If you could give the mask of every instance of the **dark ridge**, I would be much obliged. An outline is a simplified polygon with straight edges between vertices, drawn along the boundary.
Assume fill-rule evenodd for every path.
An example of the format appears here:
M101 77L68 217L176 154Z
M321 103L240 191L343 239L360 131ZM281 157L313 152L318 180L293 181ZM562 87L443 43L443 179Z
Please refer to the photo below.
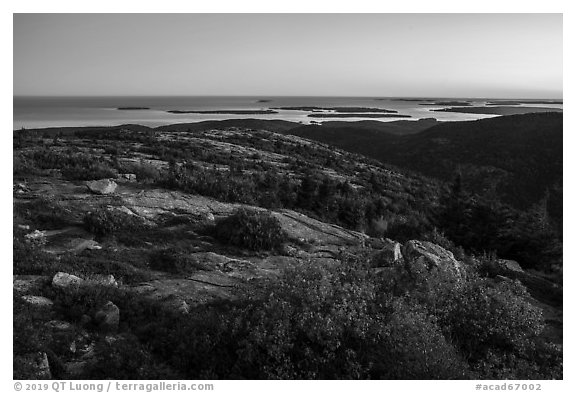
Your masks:
M15 133L23 132L32 135L56 136L59 135L71 135L81 133L85 133L109 131L118 131L125 130L141 132L153 132L153 128L136 124L123 124L125 125L113 126L92 126L70 127L51 127L47 128L25 129L14 130Z
M221 127L237 127L268 130L275 132L282 132L301 125L300 123L293 122L282 120L243 119L229 119L225 120L212 120L194 123L185 123L160 126L154 129L160 131L201 131Z
M429 128L440 123L440 122L433 118L426 118L428 119L412 120L401 120L385 122L374 120L365 120L352 122L346 121L325 121L321 123L322 127L327 128L348 128L374 130L383 131L391 134L400 135L404 135L417 133Z
M347 127L308 126L291 129L289 133L335 146L351 152L362 154L386 163L448 181L459 171L472 190L479 194L498 194L501 200L518 208L525 209L538 202L550 191L550 214L559 220L562 215L562 139L563 117L561 113L546 113L515 115L473 121L451 122L442 122L412 135L399 136L401 128L397 129L394 135L384 129L377 130L357 127L352 123Z

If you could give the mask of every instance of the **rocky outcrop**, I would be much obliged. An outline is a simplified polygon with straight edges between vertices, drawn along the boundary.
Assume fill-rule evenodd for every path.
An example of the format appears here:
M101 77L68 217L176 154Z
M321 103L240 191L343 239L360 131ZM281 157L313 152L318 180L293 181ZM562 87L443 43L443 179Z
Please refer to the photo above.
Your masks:
M93 193L100 195L106 195L114 193L118 185L113 181L109 179L103 179L101 180L90 181L86 183L87 188Z
M213 221L214 216L225 216L229 215L235 210L241 206L237 204L230 204L217 201L211 198L196 195L192 195L176 191L170 191L158 189L146 190L133 194L123 195L122 199L124 205L134 213L144 218L155 220L158 216L175 211L184 212L202 218L206 218L207 221Z
M120 310L115 304L110 301L108 301L105 305L98 310L94 316L94 320L100 330L104 332L113 332L117 330L119 325L120 319Z
M278 219L282 228L289 238L298 240L310 244L333 245L354 245L363 244L368 238L368 236L356 231L348 230L336 225L323 222L312 218L300 213L285 209L278 210L280 211L271 212L273 216Z
M376 268L385 267L390 267L395 266L400 264L402 260L401 244L397 242L393 241L389 239L384 239L380 245L381 246L380 250L376 251L371 258L371 266Z
M411 276L416 277L421 276L429 272L435 271L442 274L447 278L459 280L465 277L465 268L463 264L454 258L453 253L433 243L415 240L410 240L404 246L402 252L404 259L404 266L406 270Z
M62 272L57 272L54 276L52 280L52 286L63 290L75 287L88 286L101 286L118 287L118 284L113 275L96 274L86 279L81 278L74 275Z

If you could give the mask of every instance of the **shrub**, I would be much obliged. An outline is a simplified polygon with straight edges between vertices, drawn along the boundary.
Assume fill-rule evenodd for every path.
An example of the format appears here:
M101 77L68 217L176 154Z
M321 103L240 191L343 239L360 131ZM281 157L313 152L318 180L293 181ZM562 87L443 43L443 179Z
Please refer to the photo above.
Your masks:
M51 293L49 293L50 297L54 300L54 310L58 313L63 316L65 320L74 321L79 322L84 314L89 315L93 315L100 308L110 300L114 298L120 290L114 287L98 285L86 285L70 288L65 291L50 289Z
M460 379L473 377L467 364L458 351L444 336L434 317L429 316L425 307L408 303L402 299L394 301L394 310L386 326L384 338L374 360L374 365L371 373L373 378L386 379Z
M19 203L14 203L14 214L25 221L30 222L42 228L49 229L60 228L70 223L70 212L66 209L56 199L41 196L39 198L29 202Z
M58 265L58 261L54 255L44 252L39 245L26 241L23 237L23 231L18 232L16 229L13 238L13 274L44 274L52 272L54 268Z
M413 291L411 297L415 298L436 316L445 334L451 337L473 364L484 361L489 354L499 352L524 356L533 346L534 341L543 330L544 324L541 310L529 302L526 288L518 282L503 282L496 284L489 280L470 275L468 280L457 284L435 281Z
M178 379L178 375L167 366L163 364L159 364L152 355L133 335L122 335L112 342L105 340L100 340L96 346L96 356L97 362L91 365L87 371L86 379L130 379L135 380L170 379Z
M119 231L131 231L143 229L145 226L144 220L139 217L119 210L103 209L99 209L85 215L83 220L85 228L96 235L102 237L113 234Z
M277 248L282 245L285 235L277 218L273 217L269 212L262 212L244 209L240 209L230 216L220 221L216 224L215 233L217 238L229 244L236 246L253 250L269 250Z

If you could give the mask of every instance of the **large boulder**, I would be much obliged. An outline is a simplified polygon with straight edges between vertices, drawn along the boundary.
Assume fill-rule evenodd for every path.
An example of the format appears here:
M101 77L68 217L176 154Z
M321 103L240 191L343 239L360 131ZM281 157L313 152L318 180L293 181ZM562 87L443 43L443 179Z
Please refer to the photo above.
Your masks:
M104 332L113 332L117 330L119 325L120 315L120 310L115 304L109 301L94 315L94 320L98 326L99 329Z
M103 195L113 194L117 186L115 182L109 179L103 179L99 180L91 181L87 182L86 185L90 191L96 194Z
M385 267L391 267L400 264L402 259L401 244L397 242L393 241L389 239L384 239L379 245L380 249L373 254L371 258L371 266L376 268Z
M447 278L451 278L457 280L462 279L465 275L465 267L461 262L455 259L453 253L433 243L424 241L410 240L404 246L402 252L404 259L404 265L406 270L411 276L416 277L421 276L429 272L435 271L443 275Z
M57 272L52 280L52 286L62 289L67 289L71 287L78 287L84 283L83 279L74 275L62 272Z

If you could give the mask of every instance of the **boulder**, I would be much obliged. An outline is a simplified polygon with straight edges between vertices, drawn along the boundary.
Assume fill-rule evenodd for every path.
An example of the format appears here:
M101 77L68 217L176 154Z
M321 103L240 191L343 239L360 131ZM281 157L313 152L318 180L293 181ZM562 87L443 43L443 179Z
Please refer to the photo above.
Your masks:
M50 367L47 354L44 352L15 356L14 360L14 369L19 371L19 375L15 375L15 379L38 380L44 380L52 378Z
M117 330L119 325L120 315L120 310L115 304L109 301L94 315L94 320L100 330L104 332L112 332Z
M524 271L519 264L519 263L513 260L502 259L498 259L496 262L500 265L501 268L508 272L516 272L523 273Z
M117 186L115 182L109 179L103 179L99 180L91 181L87 182L86 185L90 191L96 194L103 195L113 194Z
M27 242L42 246L46 244L46 233L45 231L35 230L35 231L25 235L25 238Z
M384 239L380 245L382 247L378 251L373 254L371 260L371 267L390 267L395 266L400 264L402 259L401 244L397 242L393 241L389 239Z
M410 240L404 246L402 252L404 259L404 267L411 276L416 277L434 270L443 274L447 277L459 280L465 276L465 268L463 264L454 258L453 253L433 243L415 240Z
M41 296L27 295L25 295L21 297L24 301L31 305L39 307L51 307L53 306L53 302L49 299L45 297Z
M63 272L59 272L55 274L52 280L52 286L62 289L67 289L71 287L76 287L81 285L85 282L82 278Z

